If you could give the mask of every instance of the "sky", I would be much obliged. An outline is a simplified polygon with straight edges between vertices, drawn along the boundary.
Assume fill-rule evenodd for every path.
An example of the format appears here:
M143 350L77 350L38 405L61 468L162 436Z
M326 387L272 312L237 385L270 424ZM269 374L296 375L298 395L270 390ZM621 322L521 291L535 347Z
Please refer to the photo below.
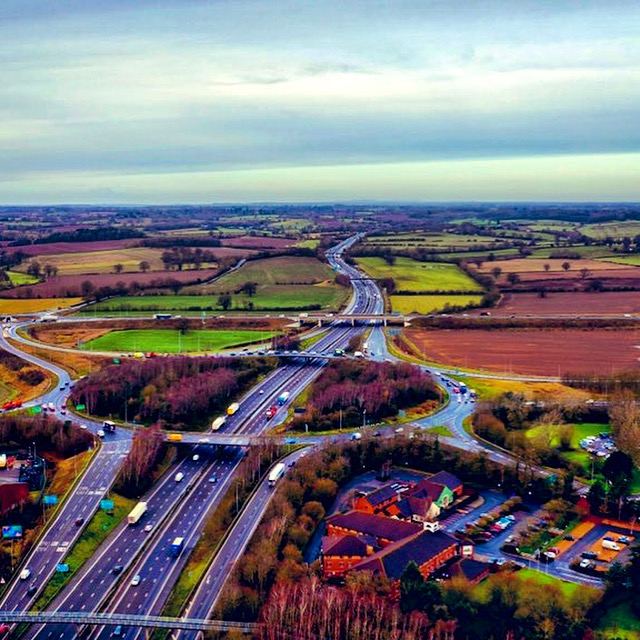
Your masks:
M0 0L0 204L87 203L138 203L375 200L414 201L515 200L640 201L640 3L636 1L544 0L295 0Z

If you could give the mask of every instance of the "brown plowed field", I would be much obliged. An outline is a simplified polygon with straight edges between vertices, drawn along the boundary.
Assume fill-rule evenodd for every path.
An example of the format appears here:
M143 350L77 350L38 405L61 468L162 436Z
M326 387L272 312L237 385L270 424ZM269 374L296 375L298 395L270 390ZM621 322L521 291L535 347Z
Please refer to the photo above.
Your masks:
M593 315L600 316L619 316L625 314L640 314L640 292L612 292L590 293L581 292L569 293L560 292L547 294L545 298L540 298L536 293L522 293L506 294L498 307L490 311L493 316L527 315L542 316L567 315L574 316L578 315L585 316ZM479 315L482 309L466 312L475 315Z
M603 373L640 366L640 330L617 331L599 330L533 330L431 330L409 329L406 333L407 338L417 346L428 360L452 366L510 373L546 376L558 376L564 373L595 372Z
M12 253L19 251L29 256L42 255L50 255L66 253L73 253L114 250L136 246L140 241L140 239L123 239L121 240L113 240L90 242L64 242L37 244L12 247L7 247L7 251Z
M80 295L80 289L82 282L88 280L97 288L104 286L113 286L120 281L128 285L135 282L145 286L154 286L153 282L160 282L168 279L177 280L184 283L193 284L207 281L216 275L216 269L202 269L200 270L164 271L141 273L64 275L51 278L45 282L34 285L27 285L2 291L2 298L51 297L63 297Z
M248 248L271 249L283 249L294 245L297 241L291 238L273 237L240 236L236 237L226 238L222 240L224 247Z

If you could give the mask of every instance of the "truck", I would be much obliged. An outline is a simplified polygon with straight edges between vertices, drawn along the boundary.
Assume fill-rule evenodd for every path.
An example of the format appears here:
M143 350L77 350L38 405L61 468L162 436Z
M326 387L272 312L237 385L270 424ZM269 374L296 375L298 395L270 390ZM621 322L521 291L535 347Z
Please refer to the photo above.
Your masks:
M226 416L220 416L213 421L211 425L211 430L213 431L217 431L225 424L226 420Z
M229 415L229 416L233 415L238 411L239 407L239 403L235 402L230 405L227 409L227 415Z
M175 537L170 547L169 551L171 556L175 557L179 556L183 548L184 544L184 538L180 537Z
M606 539L602 540L602 548L605 549L616 551L620 551L621 547L615 542L611 540L607 540Z
M105 432L113 433L116 429L116 425L113 421L107 420L106 419L103 423L103 428Z
M277 412L277 407L275 406L271 406L273 407L268 408L266 412L266 417L268 420L274 417Z
M167 437L167 440L171 442L181 442L182 440L182 434L180 433L169 433Z
M133 525L137 524L142 516L146 513L147 509L147 502L141 501L136 504L136 505L128 515L127 517L127 521L129 525Z
M278 406L282 406L286 403L290 396L290 392L286 391L284 392L278 396L277 400Z
M280 462L275 465L269 474L268 479L268 483L270 487L274 487L278 480L285 474L286 468L284 463Z

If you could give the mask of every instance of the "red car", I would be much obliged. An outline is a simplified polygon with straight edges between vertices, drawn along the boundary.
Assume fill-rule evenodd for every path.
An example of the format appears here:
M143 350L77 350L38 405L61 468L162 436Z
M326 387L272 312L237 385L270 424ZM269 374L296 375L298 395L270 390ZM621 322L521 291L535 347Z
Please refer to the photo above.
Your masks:
M274 417L277 412L277 407L273 406L266 411L266 415L267 419L270 419Z

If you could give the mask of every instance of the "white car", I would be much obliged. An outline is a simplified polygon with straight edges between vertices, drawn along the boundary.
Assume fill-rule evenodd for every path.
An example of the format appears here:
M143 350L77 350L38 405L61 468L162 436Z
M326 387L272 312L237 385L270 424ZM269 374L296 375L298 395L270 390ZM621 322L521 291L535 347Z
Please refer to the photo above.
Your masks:
M583 569L587 568L591 565L591 561L588 559L584 559L580 561L579 567Z
M153 528L153 524L151 523L146 525L145 526L143 530L143 531L149 533L147 532L151 532Z
M31 573L30 569L26 568L22 570L20 574L20 580L26 580L30 577Z
M136 586L140 584L141 580L141 576L138 574L137 574L132 578L131 582L131 586Z
M192 458L193 461L198 461L200 457L199 454L194 454Z
M98 430L97 434L100 438L104 438L105 437L105 433L104 430L100 429L101 430Z

